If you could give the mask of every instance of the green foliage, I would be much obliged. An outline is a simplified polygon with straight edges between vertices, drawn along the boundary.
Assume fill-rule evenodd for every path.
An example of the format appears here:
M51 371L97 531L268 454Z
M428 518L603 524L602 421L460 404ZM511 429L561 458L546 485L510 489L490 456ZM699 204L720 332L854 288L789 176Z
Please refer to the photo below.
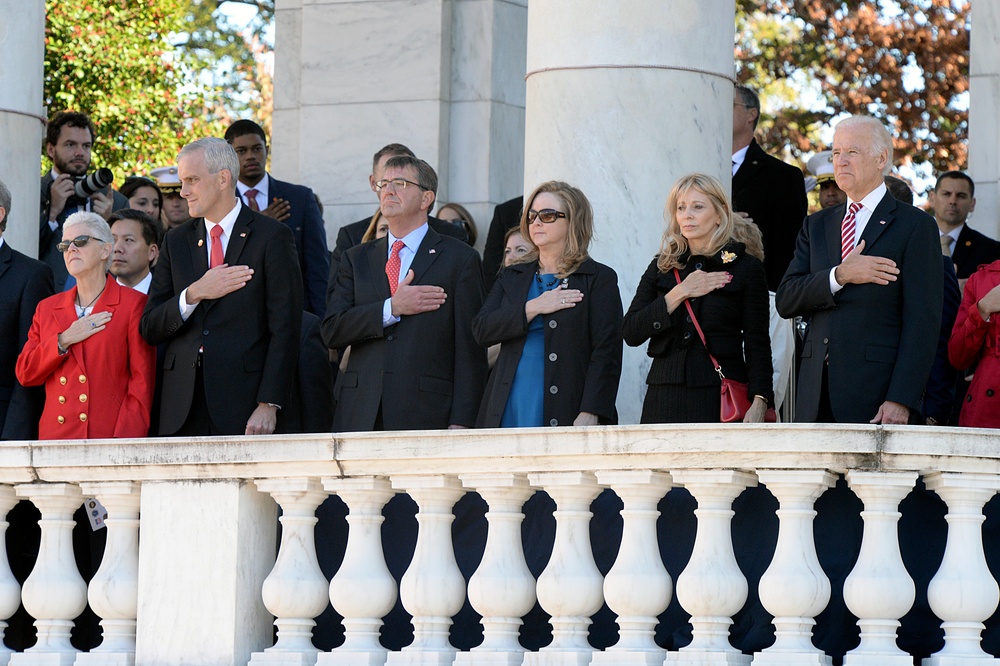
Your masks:
M94 151L94 165L113 169L118 183L128 174L148 174L154 167L175 163L177 152L185 143L203 136L221 136L234 111L224 103L234 96L233 80L224 80L225 66L221 70L222 79L203 73L216 71L216 63L234 62L232 72L240 73L254 60L252 49L235 28L213 16L222 3L212 0L46 0L46 45L44 97L50 116L63 109L88 112L97 129ZM273 16L273 0L262 1L255 30L261 31ZM252 89L243 103L246 108L253 108L254 93ZM43 170L50 167L44 159Z

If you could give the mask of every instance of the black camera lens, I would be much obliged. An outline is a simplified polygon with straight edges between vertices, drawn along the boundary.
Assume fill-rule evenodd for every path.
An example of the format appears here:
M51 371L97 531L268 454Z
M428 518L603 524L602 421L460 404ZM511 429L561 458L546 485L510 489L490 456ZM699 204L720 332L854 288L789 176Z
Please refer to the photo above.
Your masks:
M95 193L111 185L114 179L113 174L110 169L102 168L78 180L75 184L75 194L82 199L88 198Z

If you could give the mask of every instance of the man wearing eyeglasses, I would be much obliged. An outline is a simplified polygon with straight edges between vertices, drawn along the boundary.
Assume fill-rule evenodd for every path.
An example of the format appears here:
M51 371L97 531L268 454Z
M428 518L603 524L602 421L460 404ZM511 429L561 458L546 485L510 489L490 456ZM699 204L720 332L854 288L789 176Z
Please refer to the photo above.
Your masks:
M380 199L380 211L389 224L388 236L345 251L323 324L323 338L330 349L351 346L350 361L334 387L338 403L333 426L334 431L357 431L462 428L474 426L485 382L486 356L472 337L471 322L485 300L479 254L462 241L441 235L428 226L428 213L436 199L437 175L427 163L406 155L388 159L382 177L375 183Z

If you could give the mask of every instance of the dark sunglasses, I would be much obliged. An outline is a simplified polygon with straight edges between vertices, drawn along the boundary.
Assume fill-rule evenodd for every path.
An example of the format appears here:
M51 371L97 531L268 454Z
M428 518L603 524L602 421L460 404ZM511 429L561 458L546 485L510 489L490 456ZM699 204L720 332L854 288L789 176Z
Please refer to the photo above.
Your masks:
M567 217L565 213L552 209L544 209L540 211L529 210L527 216L528 223L532 223L537 218L543 223L548 224L553 223L558 219Z
M99 240L94 237L85 235L82 235L68 241L62 241L57 244L56 247L59 252L64 253L73 245L79 248L85 247L91 240Z

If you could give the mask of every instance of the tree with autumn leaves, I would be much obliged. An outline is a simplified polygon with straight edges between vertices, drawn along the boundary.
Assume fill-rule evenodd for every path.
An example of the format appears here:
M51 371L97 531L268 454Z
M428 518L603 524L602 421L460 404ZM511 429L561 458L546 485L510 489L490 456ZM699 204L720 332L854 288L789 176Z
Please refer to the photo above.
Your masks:
M969 63L969 3L965 0L905 0L895 3L848 0L738 0L736 54L738 80L779 98L780 111L761 120L761 141L772 148L784 147L792 159L821 150L820 130L839 114L871 114L885 121L894 135L897 164L929 164L934 173L967 166Z
M63 109L88 112L98 130L93 159L95 166L112 168L119 183L128 174L148 174L155 167L174 163L181 146L203 136L220 136L234 115L269 115L269 109L261 109L260 96L252 91L241 94L240 83L265 78L260 88L270 89L270 79L254 57L253 46L215 14L225 0L46 0L45 67L44 97L50 116ZM273 0L259 2L264 25L273 17ZM229 72L215 69L222 60L233 64Z

